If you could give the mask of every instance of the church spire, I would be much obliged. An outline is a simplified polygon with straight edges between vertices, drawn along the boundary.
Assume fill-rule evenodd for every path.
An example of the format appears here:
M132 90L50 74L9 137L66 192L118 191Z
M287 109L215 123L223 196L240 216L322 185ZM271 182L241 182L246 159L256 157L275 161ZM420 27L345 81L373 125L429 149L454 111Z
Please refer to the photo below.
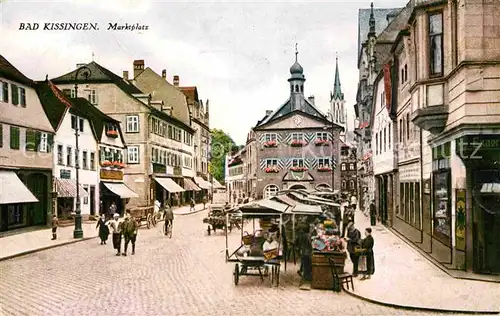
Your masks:
M368 37L375 36L376 36L375 23L374 13L373 8L373 2L371 2L371 7L369 21L369 30Z
M340 78L339 74L338 61L338 55L336 58L336 66L335 75L334 86L333 90L332 99L344 100L344 95L341 90Z

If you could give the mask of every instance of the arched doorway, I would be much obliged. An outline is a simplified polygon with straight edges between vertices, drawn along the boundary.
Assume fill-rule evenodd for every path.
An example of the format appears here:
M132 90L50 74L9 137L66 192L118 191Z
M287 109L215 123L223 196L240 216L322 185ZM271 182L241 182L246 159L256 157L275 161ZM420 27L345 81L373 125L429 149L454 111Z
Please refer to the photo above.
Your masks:
M288 189L293 190L307 190L307 188L305 186L296 184L297 185L293 185Z
M316 186L316 190L331 191L331 189L330 185L329 185L325 183L321 183Z
M264 198L268 198L277 195L275 194L279 191L279 187L273 184L269 184L271 185L267 185L264 189Z

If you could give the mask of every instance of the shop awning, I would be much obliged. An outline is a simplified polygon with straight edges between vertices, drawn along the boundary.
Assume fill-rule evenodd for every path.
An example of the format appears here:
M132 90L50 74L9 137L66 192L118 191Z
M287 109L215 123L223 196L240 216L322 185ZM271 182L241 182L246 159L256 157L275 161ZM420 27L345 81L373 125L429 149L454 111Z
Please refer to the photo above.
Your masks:
M38 200L24 184L19 178L15 172L11 171L0 171L0 204L27 203L38 202Z
M76 181L72 179L62 179L56 178L56 190L58 194L57 197L60 198L74 198L77 196L76 191L77 186L76 185ZM79 191L80 197L88 197L89 195L85 190L81 184L79 186Z
M187 191L201 191L201 190L192 180L188 178L184 178L184 189Z
M194 178L196 183L200 188L210 190L211 188L211 184L202 178L200 177L196 177Z
M122 183L113 183L103 182L104 186L106 186L110 191L124 199L129 198L139 198L138 194L137 194L124 184Z
M155 178L156 182L160 184L164 189L171 193L184 192L185 190L172 180L173 179L167 178Z
M215 189L225 189L225 186L224 186L214 178L213 180L214 188Z

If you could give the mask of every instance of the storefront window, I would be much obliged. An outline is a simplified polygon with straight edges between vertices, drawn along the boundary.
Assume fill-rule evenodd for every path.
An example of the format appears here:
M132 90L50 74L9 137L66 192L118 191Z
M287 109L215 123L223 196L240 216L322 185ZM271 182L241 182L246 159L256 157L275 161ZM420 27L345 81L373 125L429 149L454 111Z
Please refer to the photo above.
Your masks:
M442 171L434 173L433 189L434 188L433 194L434 214L434 237L438 240L447 245L451 245L451 223L450 200L451 196L450 191L450 171Z

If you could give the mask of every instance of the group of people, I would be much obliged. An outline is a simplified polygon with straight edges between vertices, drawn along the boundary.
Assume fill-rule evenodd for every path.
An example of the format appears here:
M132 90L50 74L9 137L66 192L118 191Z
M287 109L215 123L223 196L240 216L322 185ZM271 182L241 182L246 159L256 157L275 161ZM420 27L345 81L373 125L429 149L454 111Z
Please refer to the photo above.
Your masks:
M353 264L353 277L357 277L360 271L359 270L360 263L364 266L361 280L370 279L371 275L373 275L375 271L373 247L374 247L374 240L372 234L372 229L369 227L365 229L365 238L361 238L361 232L355 227L353 222L349 222L347 229L347 237L344 238L347 242L347 250L350 256L350 258Z
M131 216L130 211L126 211L125 217L121 219L118 213L113 214L113 219L107 221L104 213L97 222L96 229L99 229L99 236L101 241L100 245L105 245L108 239L110 232L112 236L113 248L117 251L116 256L127 256L128 246L130 242L132 246L132 255L135 255L135 248L139 226L139 224L133 216ZM124 239L124 247L123 252L121 251L122 241Z

